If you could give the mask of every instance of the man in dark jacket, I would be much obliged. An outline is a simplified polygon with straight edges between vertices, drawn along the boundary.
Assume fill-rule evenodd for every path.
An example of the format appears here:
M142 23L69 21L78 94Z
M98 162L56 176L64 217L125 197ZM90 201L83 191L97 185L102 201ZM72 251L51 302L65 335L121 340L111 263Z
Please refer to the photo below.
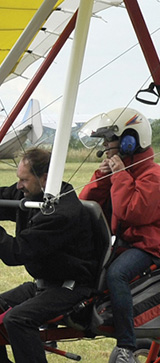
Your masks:
M31 362L43 363L47 362L39 333L39 327L49 320L65 312L82 299L90 296L94 282L97 267L97 263L94 248L90 219L88 214L74 192L67 193L73 187L63 181L61 190L62 195L55 206L55 210L52 214L46 215L42 210L36 209L31 209L23 210L19 208L0 208L0 220L10 220L16 222L16 236L12 237L0 226L0 257L4 263L11 266L24 265L29 274L35 279L34 282L25 283L11 290L0 295L1 304L12 308L6 314L3 322L8 334L16 363L33 363ZM43 201L43 191L45 187L50 157L50 153L41 149L32 149L25 152L17 168L18 183L8 187L0 187L0 199L19 200L23 198L36 201ZM6 352L5 347L1 347L0 352L0 358L3 363L9 362ZM72 285L68 286L68 279Z

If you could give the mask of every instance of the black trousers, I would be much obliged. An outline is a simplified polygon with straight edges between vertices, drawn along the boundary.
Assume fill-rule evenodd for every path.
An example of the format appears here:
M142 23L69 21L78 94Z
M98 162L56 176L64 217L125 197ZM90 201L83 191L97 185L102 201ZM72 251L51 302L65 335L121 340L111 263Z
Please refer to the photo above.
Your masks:
M91 289L84 287L75 287L73 291L66 288L53 285L42 291L37 291L36 283L28 282L0 295L0 298L6 301L8 305L13 308L5 314L4 325L7 331L12 349L15 360L16 363L45 363L47 362L42 342L41 341L39 331L39 327L43 325L47 321L59 315L64 313L84 298L89 297L91 293ZM0 347L0 362L3 363L9 362L5 351L5 347Z

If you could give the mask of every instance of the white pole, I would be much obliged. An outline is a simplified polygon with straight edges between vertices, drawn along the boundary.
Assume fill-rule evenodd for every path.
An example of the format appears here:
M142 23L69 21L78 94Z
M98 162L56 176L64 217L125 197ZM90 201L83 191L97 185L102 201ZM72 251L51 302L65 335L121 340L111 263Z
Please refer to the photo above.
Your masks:
M16 64L19 58L33 38L41 26L44 21L48 16L57 2L57 0L44 0L44 1L32 19L24 30L23 32L7 56L4 60L0 68L0 86L6 78L10 73Z
M57 128L53 147L47 181L45 191L45 195L49 194L53 196L57 196L60 191L64 170L67 153L71 130L74 111L78 89L84 54L90 21L92 13L93 4L94 0L81 0L78 15L75 31L71 54L70 62L68 72L63 100L61 113Z

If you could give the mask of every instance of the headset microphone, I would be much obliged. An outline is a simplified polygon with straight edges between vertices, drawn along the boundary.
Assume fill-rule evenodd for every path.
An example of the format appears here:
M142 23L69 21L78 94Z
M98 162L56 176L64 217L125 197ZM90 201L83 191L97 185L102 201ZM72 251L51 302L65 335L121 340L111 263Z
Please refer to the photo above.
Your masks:
M96 154L97 157L99 158L103 155L106 150L105 148L105 150L101 151L103 150L98 150Z
M116 147L107 148L102 151L103 150L98 150L96 154L96 155L99 159L105 152L110 150L113 149L117 149L117 145Z

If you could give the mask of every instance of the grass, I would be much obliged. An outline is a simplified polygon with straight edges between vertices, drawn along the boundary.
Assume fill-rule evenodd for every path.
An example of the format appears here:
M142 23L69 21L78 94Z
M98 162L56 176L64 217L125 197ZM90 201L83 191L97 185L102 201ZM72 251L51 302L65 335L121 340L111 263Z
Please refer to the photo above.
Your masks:
M79 163L74 162L70 163L67 163L65 168L64 175L64 180L67 181L72 184L78 195L83 188L86 183L89 182L90 179L95 169L97 169L99 165L99 163L95 162L91 163L93 162L83 164L79 170L78 171L79 165ZM75 173L74 175L75 171L77 171L76 174Z
M82 356L82 361L90 363L98 363L96 362L106 363L107 361L113 346L115 345L114 339L106 338L97 338L92 340L88 339L68 342L64 342L58 343L59 349L65 350ZM14 267L10 266L6 266L1 260L0 263L0 273L1 277L0 282L0 291L1 293L17 286L22 283L26 281L30 281L31 278L23 266L18 266ZM64 180L68 181L72 177L70 182L74 188L77 188L77 193L78 195L83 186L90 178L96 167L100 164L96 162L85 163L79 171L73 176L74 172L79 166L79 162L72 162L66 164L64 175ZM8 186L17 181L16 172L16 168L11 166L4 163L0 163L0 172L1 176L0 181L0 186ZM2 221L1 224L7 231L9 234L14 235L15 224L9 221ZM47 359L49 363L56 362L56 363L65 362L65 358L57 355L51 354L47 354ZM9 357L13 362L14 360L10 346L7 347Z

